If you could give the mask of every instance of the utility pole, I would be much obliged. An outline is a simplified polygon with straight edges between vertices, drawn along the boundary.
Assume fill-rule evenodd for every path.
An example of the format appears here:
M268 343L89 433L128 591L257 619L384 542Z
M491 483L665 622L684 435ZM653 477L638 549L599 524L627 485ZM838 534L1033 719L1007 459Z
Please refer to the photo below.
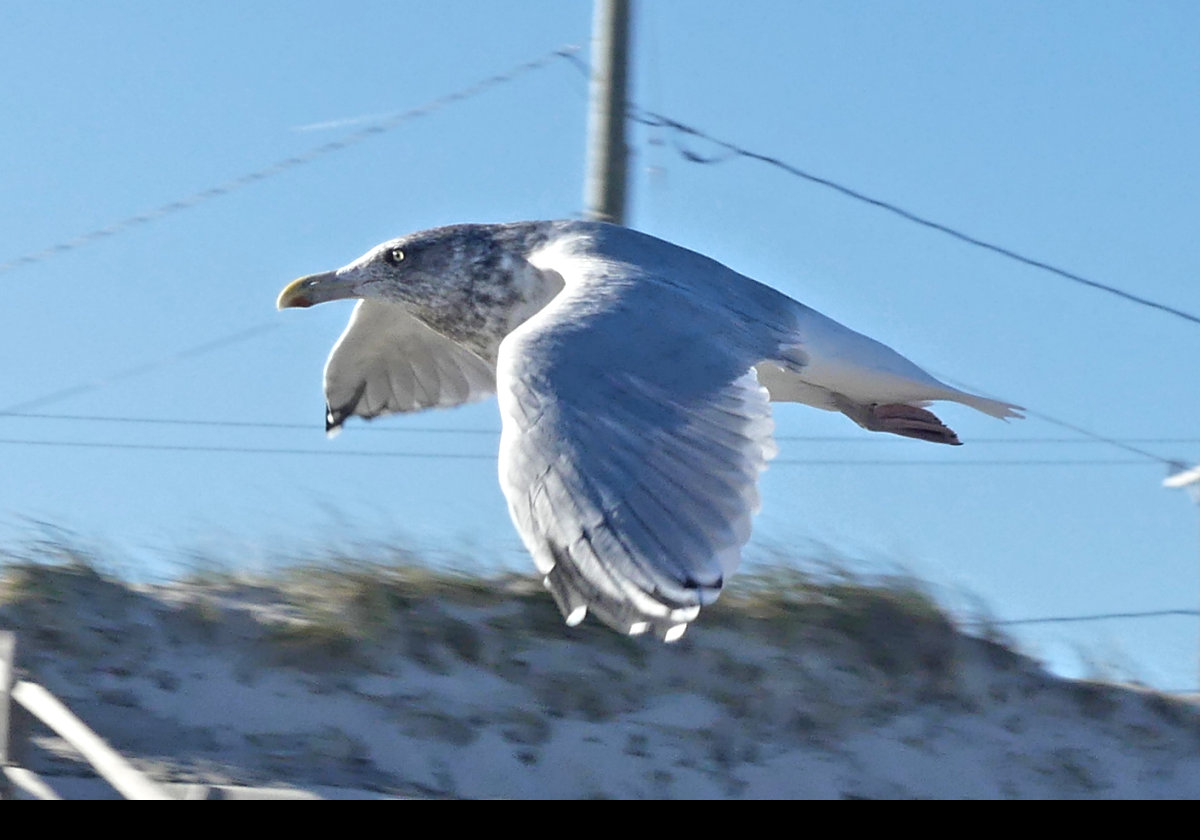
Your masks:
M625 224L627 157L625 138L625 118L627 91L630 0L595 0L593 23L587 162L584 202L586 219Z
M1174 489L1186 489L1194 502L1200 507L1200 466L1189 468L1182 462L1172 462L1174 472L1163 481L1163 487ZM1198 652L1197 672L1200 680L1200 652Z

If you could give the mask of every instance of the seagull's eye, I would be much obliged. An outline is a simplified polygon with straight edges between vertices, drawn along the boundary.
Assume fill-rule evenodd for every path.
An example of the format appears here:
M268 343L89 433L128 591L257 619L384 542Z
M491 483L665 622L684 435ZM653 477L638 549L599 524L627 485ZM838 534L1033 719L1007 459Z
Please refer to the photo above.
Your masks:
M399 248L393 248L388 251L385 258L388 263L395 265L403 261L405 257L405 254L403 250Z

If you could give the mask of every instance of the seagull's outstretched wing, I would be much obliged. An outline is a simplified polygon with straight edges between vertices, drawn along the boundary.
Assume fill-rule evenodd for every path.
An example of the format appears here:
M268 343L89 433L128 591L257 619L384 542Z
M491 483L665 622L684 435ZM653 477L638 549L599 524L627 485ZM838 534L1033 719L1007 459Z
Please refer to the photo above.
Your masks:
M561 263L555 267L569 279L566 290L503 341L498 357L497 382L503 425L499 466L501 481L515 524L569 625L579 622L589 610L612 627L631 634L652 630L668 640L677 638L702 605L713 601L736 566L758 505L757 478L774 451L768 395L751 370L761 356L740 335L724 302L696 298L685 289L628 265L607 263L594 277Z
M411 412L433 407L447 407L481 399L495 393L495 376L493 367L457 344L433 331L396 304L380 300L363 300L358 303L345 330L335 345L325 366L324 385L327 406L326 429L335 432L350 415L368 418L390 413Z

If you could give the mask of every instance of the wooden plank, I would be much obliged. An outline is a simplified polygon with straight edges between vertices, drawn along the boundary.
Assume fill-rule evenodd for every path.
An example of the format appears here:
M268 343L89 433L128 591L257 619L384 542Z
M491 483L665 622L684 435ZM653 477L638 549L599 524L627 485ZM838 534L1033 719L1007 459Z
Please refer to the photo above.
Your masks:
M5 766L2 772L12 790L18 795L13 798L59 801L61 797L35 773L23 768L12 766Z
M101 776L127 799L147 799L164 800L173 798L114 750L47 690L38 684L26 681L17 681L11 692L12 698L66 740L88 760Z
M10 631L0 631L0 766L9 765L11 748L10 743L11 732L10 725L12 717L11 710L11 691L15 677L16 634Z
M315 793L301 789L233 786L215 786L207 798L225 800L249 800L253 801L274 800L319 800L323 798Z
M174 799L185 801L203 801L212 798L212 788L206 784L198 783L169 783L164 786Z

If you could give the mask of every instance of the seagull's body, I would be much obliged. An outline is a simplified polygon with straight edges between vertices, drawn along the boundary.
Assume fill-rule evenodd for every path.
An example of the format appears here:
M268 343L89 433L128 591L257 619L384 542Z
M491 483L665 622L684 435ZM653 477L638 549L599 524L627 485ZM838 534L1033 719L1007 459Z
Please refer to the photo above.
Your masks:
M703 605L714 600L737 565L758 505L757 478L775 451L769 401L791 401L843 412L864 428L957 445L957 436L923 406L934 399L960 402L999 418L1019 416L1016 406L963 392L939 381L892 349L706 257L639 232L598 222L559 221L441 227L385 242L339 270L298 279L280 294L280 309L343 298L362 298L326 365L327 430L336 431L346 419L454 405L498 394L503 424L499 458L500 479L515 524L569 625L590 611L618 630L677 638Z

